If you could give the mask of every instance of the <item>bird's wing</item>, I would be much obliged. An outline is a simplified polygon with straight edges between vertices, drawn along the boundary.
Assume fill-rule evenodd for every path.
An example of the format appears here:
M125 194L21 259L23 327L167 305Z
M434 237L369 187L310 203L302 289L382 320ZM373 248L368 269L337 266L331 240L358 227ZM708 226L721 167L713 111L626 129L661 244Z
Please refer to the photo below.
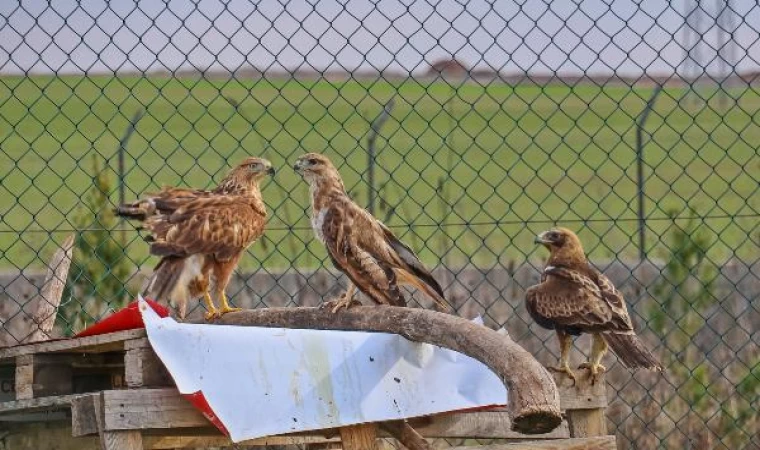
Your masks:
M173 187L164 187L159 192L146 194L143 198L134 202L122 204L115 209L115 213L122 217L143 221L156 214L170 214L182 205L199 198L206 197L213 195L212 191Z
M547 328L569 328L587 332L607 331L615 327L612 317L612 311L602 297L601 290L593 280L581 272L569 268L548 266L545 270L546 280L526 291L526 303L530 314L539 324Z
M225 261L236 256L263 234L266 219L244 197L215 195L197 198L180 205L170 214L162 214L151 217L145 223L145 228L152 232L153 240L150 253L160 256L186 256L194 254L211 254L219 261Z
M596 269L590 267L596 277L596 281L601 293L602 298L609 307L612 315L612 320L615 324L614 331L631 332L635 330L633 321L627 310L627 307L623 295L619 292L608 278Z
M396 276L392 269L379 261L374 255L361 245L357 236L361 232L354 227L365 225L357 220L357 213L345 203L329 205L322 224L322 232L328 253L335 266L346 274L358 289L364 293L377 303L398 306L405 306L406 302L397 285Z
M438 309L444 311L451 310L447 302L442 288L429 270L422 263L412 249L398 239L385 225L378 221L376 221L382 231L382 237L384 242L392 251L392 263L398 268L404 271L403 276L405 282L414 286L424 292L435 301ZM383 252L377 252L379 257L383 257Z

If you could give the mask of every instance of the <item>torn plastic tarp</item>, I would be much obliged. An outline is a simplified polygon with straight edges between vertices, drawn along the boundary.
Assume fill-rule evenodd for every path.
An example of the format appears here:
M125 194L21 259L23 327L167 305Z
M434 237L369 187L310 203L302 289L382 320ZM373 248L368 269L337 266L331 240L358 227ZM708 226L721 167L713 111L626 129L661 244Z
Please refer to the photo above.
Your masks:
M171 318L161 318L141 299L140 308L151 345L174 379L179 390L234 442L279 434L345 426L360 423L393 420L452 411L503 405L508 395L501 381L483 364L462 354L428 344L416 343L394 334L362 332L290 329L178 323Z

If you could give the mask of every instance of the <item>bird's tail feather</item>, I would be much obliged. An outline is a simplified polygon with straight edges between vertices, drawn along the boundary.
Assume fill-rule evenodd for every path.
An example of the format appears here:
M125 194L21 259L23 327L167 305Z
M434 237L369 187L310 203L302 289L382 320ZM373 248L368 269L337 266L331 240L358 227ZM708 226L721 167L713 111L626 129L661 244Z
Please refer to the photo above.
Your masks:
M164 300L168 302L169 298L181 276L184 268L184 258L174 257L164 257L158 264L154 270L154 277L147 290L148 296L156 300Z
M114 212L117 216L129 219L143 221L155 213L156 210L154 201L137 201L135 202L122 204L115 208Z
M627 368L637 369L641 368L653 370L662 371L663 367L659 361L644 345L635 334L604 333L602 335L612 351L616 355Z
M399 270L395 270L399 283L411 285L425 293L428 296L434 300L434 306L437 311L447 313L451 312L451 307L443 296L439 293L439 289L435 289L423 280L404 270Z

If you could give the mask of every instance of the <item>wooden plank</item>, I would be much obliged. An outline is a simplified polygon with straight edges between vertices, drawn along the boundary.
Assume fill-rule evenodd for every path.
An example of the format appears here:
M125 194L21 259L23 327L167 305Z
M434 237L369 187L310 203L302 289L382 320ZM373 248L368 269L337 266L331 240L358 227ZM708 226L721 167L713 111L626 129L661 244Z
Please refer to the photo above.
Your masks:
M167 387L175 385L168 372L163 364L151 348L147 347L127 348L124 361L125 365L125 380L126 384L129 388L148 387ZM134 341L127 341L128 344Z
M474 448L478 450L616 450L616 443L615 436L600 436L600 437L572 439L533 441L505 444L490 445L471 447L466 446L458 447L452 447L446 450L471 450Z
M15 384L16 400L24 400L33 398L34 368L33 364L34 360L33 354L16 357L15 380Z
M569 428L570 436L576 438L602 436L607 434L606 427L605 409L601 408L594 409L578 410L567 411L567 420Z
M559 391L560 397L560 406L563 411L581 409L605 408L607 406L606 389L607 386L604 374L599 375L594 385L592 384L584 371L580 371L577 375L577 380L575 383L563 374L554 373L554 379Z
M0 402L12 401L15 400L15 366L0 366Z
M34 399L27 399L8 402L0 403L0 414L18 413L25 412L31 412L43 410L51 410L71 407L70 406L73 400L83 394L73 394L69 395L49 397L45 397Z
M408 450L433 450L432 445L411 426L408 422L402 420L379 423L380 428L387 432Z
M172 428L205 427L210 425L207 419L187 401L181 397L176 389L142 389L138 390L108 391L103 392L104 412L104 430L161 429Z
M327 438L323 436L315 435L277 436L242 441L234 445L229 438L220 435L214 436L190 435L172 435L168 436L149 434L143 435L143 443L146 449L159 449L163 450L174 449L221 447L226 447L233 446L237 447L256 446L275 446L310 444L338 443L341 441L337 438Z
M101 450L143 450L142 434L139 430L120 431L110 430L106 429L105 416L106 405L104 393L92 396L92 404L97 426L98 434L100 438Z
M29 354L54 352L93 353L124 350L124 341L134 339L142 338L146 336L144 329L136 329L116 332L107 334L71 339L65 339L28 344L4 348L0 349L0 360Z
M374 424L362 424L339 428L343 450L377 450L377 426Z
M96 418L95 414L94 397L101 394L91 394L87 395L82 395L75 398L71 401L71 430L74 437L96 434L98 433Z
M51 422L27 424L22 423L0 424L0 434L3 438L0 442L0 448L11 450L93 450L100 449L99 438L95 436L77 438L72 436L70 427L66 422Z
M136 430L130 431L106 431L101 434L101 446L102 450L143 450L143 442L141 432Z
M176 389L142 389L138 390L125 390L107 391L103 393L106 405L105 418L106 429L113 430L185 428L210 426L209 422L192 405L179 395ZM475 438L536 439L553 439L569 437L567 424L563 422L558 428L549 433L535 436L529 436L512 431L508 415L505 411L482 411L456 414L445 414L409 420L410 424L425 437Z

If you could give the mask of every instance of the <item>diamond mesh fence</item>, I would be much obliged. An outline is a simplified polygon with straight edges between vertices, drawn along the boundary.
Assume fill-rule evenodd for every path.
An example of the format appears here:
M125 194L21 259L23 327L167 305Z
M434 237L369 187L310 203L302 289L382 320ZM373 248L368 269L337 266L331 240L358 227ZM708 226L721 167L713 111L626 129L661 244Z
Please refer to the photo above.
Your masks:
M112 215L114 205L168 185L211 188L245 156L267 157L279 171L261 190L270 214L266 234L247 251L228 290L232 303L244 307L316 305L346 287L311 228L308 186L290 169L296 157L308 151L324 152L338 166L350 195L386 224L432 268L458 314L470 318L481 314L489 327L503 327L543 363L555 363L559 351L553 334L532 322L524 306L524 289L536 283L547 252L533 243L534 235L558 224L578 232L590 260L622 289L643 340L667 365L666 374L630 373L608 356L609 422L621 448L759 448L760 329L760 126L760 7L752 1L602 2L379 1L255 2L246 0L98 1L34 1L0 3L0 301L1 345L15 345L28 337L48 259L68 236L75 235L74 256L53 333L70 335L134 298L156 265L138 228ZM431 302L410 291L410 300L428 308ZM591 346L587 336L575 342L581 354Z

